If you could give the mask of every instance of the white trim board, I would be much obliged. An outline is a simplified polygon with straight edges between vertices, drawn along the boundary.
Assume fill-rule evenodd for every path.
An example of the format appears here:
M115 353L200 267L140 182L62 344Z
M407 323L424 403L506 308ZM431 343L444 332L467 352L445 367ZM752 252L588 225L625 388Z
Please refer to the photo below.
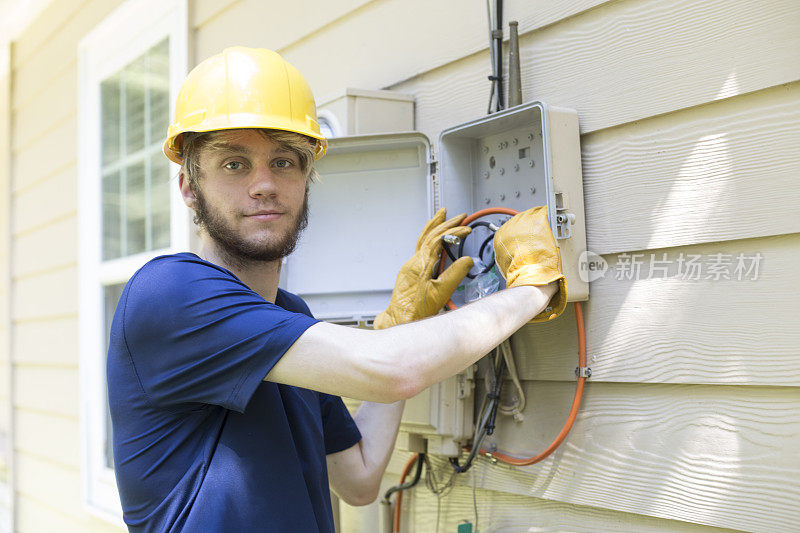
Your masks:
M89 513L118 525L123 525L121 507L113 470L105 466L104 447L106 428L106 390L103 316L103 286L113 282L124 282L142 264L153 256L189 249L190 219L176 186L171 187L171 247L106 262L101 260L100 131L100 82L118 71L165 37L169 36L170 72L170 120L177 91L186 74L188 65L188 12L186 0L128 0L85 36L78 45L78 64L79 204L79 333L80 356L83 500ZM172 163L170 175L177 175L177 166Z

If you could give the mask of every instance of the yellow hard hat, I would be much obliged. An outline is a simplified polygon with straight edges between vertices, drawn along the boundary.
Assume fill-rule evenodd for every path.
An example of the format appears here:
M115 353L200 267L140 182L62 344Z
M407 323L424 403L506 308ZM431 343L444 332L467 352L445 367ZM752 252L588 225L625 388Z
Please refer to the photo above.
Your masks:
M315 161L326 153L327 143L317 122L316 107L310 87L299 71L274 51L242 47L232 47L203 61L189 73L178 93L175 109L175 122L169 126L163 151L172 162L182 164L182 133L244 128L266 128L294 132L316 139Z

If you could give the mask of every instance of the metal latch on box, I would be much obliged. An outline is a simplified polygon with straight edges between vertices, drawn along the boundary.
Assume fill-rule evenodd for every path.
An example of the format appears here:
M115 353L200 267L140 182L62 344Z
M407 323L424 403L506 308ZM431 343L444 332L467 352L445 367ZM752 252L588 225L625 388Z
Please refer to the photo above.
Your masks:
M568 204L566 192L557 192L554 194L556 217L556 239L566 239L571 237L571 227L575 220L575 214L568 212L566 207Z
M566 239L571 237L571 226L575 219L575 214L567 212L565 208L556 208L556 226L557 232L556 239Z

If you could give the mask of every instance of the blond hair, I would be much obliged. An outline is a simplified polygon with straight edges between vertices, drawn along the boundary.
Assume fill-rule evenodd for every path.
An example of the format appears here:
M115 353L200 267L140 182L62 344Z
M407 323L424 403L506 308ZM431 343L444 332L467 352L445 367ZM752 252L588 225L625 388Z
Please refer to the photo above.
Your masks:
M216 151L222 149L228 145L223 136L233 130L217 130L208 132L184 132L180 141L181 149L182 167L189 179L190 185L195 186L201 174L199 155L204 150ZM300 168L306 178L306 189L313 182L319 181L319 176L314 166L314 150L317 140L297 133L280 130L260 128L256 130L266 138L278 144L281 148L289 151L298 156Z

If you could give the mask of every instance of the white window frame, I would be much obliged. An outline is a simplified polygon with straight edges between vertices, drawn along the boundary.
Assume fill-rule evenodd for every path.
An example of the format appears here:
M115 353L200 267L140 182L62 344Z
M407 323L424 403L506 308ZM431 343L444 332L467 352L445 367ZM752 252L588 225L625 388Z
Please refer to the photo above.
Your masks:
M178 90L186 74L188 65L188 25L187 0L127 0L81 40L78 46L79 222L79 321L83 500L88 513L123 526L121 506L113 469L105 465L106 405L106 367L103 287L109 284L126 282L139 267L154 256L189 250L191 226L189 212L183 202L175 180L170 184L170 247L106 261L101 258L102 234L101 183L101 82L122 69L164 38L169 37L170 71L170 123ZM179 167L170 163L170 175L176 177Z

